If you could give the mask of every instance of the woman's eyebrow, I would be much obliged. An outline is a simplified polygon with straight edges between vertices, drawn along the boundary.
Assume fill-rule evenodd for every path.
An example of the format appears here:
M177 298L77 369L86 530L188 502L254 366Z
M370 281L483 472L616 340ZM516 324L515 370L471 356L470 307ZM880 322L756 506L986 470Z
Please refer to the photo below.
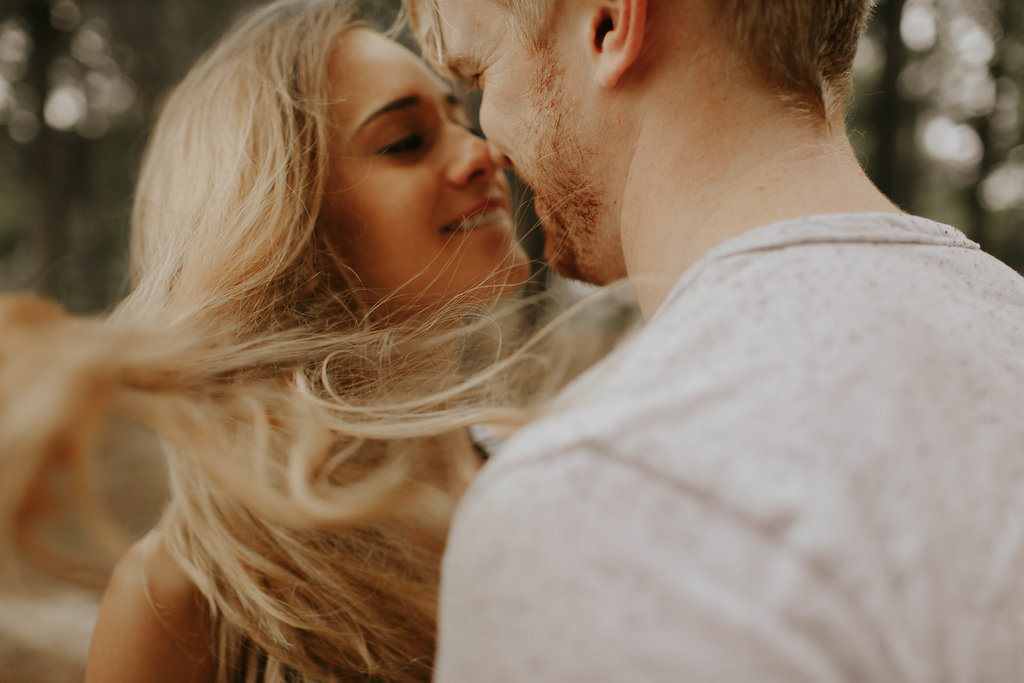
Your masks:
M359 132L374 120L383 115L394 112L415 107L420 105L422 101L419 95L409 95L392 101L371 113L358 127L356 132Z

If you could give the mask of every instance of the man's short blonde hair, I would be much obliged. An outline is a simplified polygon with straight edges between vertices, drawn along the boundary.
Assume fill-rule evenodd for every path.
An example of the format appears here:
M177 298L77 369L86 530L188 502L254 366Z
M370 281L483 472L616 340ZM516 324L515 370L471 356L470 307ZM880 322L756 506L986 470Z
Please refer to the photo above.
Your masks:
M852 92L852 67L861 35L876 0L712 0L723 33L744 57L751 69L758 73L785 96L803 108L821 114L827 118L839 110L844 110Z
M724 37L743 55L749 67L765 79L785 97L803 109L829 117L838 110L844 109L852 90L851 70L862 30L876 0L708 0ZM535 45L542 44L544 31L561 0L477 0L481 2L493 2L508 11L512 24L526 41ZM444 47L441 33L438 0L404 0L416 35L428 60L439 67L444 65Z

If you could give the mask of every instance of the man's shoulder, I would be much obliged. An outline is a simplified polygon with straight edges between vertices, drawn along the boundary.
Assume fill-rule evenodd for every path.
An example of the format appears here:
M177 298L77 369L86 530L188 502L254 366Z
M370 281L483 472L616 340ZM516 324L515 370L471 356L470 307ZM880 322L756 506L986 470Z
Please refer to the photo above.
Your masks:
M575 452L650 462L672 461L678 453L769 448L777 434L779 451L793 451L795 441L843 440L859 430L852 415L877 413L877 405L897 410L901 401L913 406L918 428L928 428L928 401L949 404L935 407L934 414L977 412L962 391L974 394L984 384L1007 400L1021 400L1015 377L1024 384L1024 360L1007 355L1006 349L1024 345L1024 279L985 254L953 228L914 217L868 215L806 220L765 229L721 250L688 274L648 324L621 348L574 383L545 416L511 439L497 459L498 470ZM992 359L999 359L1004 370L993 373Z
M463 643L461 655L476 658L479 633L498 633L513 657L558 643L575 654L565 638L582 633L581 647L595 644L593 662L623 651L602 646L626 630L667 653L682 644L763 627L767 642L780 644L780 632L864 666L883 665L887 653L869 648L850 654L850 643L877 629L879 644L908 636L928 643L934 623L951 623L978 608L966 586L985 586L986 595L1015 595L1013 579L1024 571L1018 523L1024 511L1019 455L1024 449L1024 366L1024 314L1023 296L1017 277L957 238L903 236L893 240L815 240L734 250L706 263L632 340L576 383L547 416L515 435L481 473L457 513L445 562L441 670L452 665L443 643ZM985 628L991 634L1021 633L1016 602L1012 609L986 613ZM944 612L922 612L910 593L948 596ZM628 659L631 666L658 660L645 650ZM671 664L701 660L700 646ZM943 652L924 648L921 661L936 662ZM1011 569L992 575L992 557ZM861 678L887 681L892 675L875 673ZM496 664L480 656L480 672Z

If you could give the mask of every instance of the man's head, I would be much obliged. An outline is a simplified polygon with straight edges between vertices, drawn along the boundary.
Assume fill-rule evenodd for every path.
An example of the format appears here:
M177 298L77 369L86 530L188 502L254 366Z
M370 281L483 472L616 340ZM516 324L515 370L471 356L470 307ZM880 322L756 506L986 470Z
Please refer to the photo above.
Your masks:
M851 69L861 31L876 0L718 0L712 4L722 34L731 40L733 48L778 89L779 94L821 114L845 102L849 94ZM474 4L492 4L503 10L509 27L514 30L524 48L538 50L549 44L547 34L564 0L472 0L454 3L443 0L406 0L411 20L427 60L441 66L447 65L443 26L454 17L445 9Z
M412 23L427 57L437 68L479 85L484 92L480 113L481 124L492 141L508 156L518 174L533 188L537 212L545 229L547 260L563 275L591 282L606 283L625 276L617 230L608 224L613 214L604 208L606 177L596 169L601 157L586 142L590 137L582 133L595 122L577 115L586 105L571 85L578 76L570 54L563 54L555 39L563 25L562 14L541 3L506 0L501 3L466 0L411 0L407 2Z
M427 59L463 78L478 80L485 93L480 116L484 132L508 155L517 171L537 191L537 208L549 238L548 255L560 272L595 282L606 282L625 274L618 236L618 213L638 131L665 100L649 96L657 78L687 92L691 102L704 94L692 83L731 80L744 84L739 97L769 97L785 103L798 116L824 126L842 116L850 91L850 71L860 34L874 0L406 0L413 26ZM675 101L673 114L682 133L691 110ZM705 72L696 80L665 81L700 69ZM731 96L719 106L735 109L742 100Z

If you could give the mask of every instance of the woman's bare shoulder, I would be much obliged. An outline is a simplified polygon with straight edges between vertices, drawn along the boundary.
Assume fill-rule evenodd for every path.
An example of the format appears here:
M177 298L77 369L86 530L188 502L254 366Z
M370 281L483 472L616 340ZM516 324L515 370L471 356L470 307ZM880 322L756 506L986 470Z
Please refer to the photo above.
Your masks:
M169 553L159 531L154 531L134 545L117 564L104 595L90 649L85 683L160 681L204 682L213 680L214 667L211 630L208 609L199 591Z
M118 564L115 573L118 581L124 583L126 587L145 586L151 598L159 605L165 605L170 609L178 609L198 603L202 596L195 585L170 554L162 533L158 530L154 530L135 544Z

